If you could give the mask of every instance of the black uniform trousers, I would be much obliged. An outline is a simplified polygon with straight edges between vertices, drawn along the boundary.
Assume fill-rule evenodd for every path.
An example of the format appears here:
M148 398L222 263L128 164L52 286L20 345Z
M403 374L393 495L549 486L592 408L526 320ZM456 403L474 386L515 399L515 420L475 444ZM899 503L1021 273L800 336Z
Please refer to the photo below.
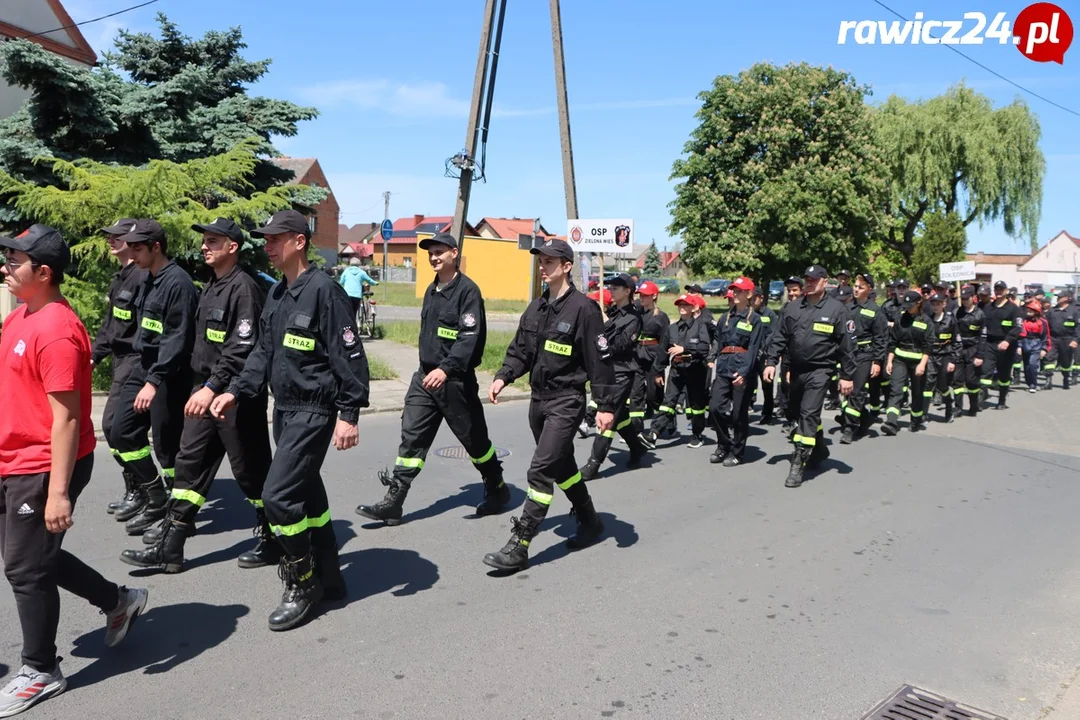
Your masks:
M957 409L961 411L963 397L967 395L970 399L970 408L973 413L978 411L979 405L980 381L981 368L975 365L975 360L981 356L980 346L972 345L968 347L963 347L958 355L955 369L953 375L953 383L952 390L956 400Z
M1004 351L997 348L1001 340L987 340L986 343L981 376L981 388L988 394L991 388L996 386L999 391L999 400L1004 401L1012 384L1012 366L1016 357L1017 343L1009 343Z
M737 386L733 383L730 371L722 368L722 362L718 360L715 379L712 386L709 409L709 419L717 435L718 453L725 455L730 454L741 460L745 449L749 426L749 411L754 395L754 389L751 384L757 371Z
M544 519L554 498L554 488L557 484L564 492L574 508L580 507L591 498L578 469L574 454L573 439L585 413L585 398L583 393L571 392L542 400L534 395L530 402L529 420L536 447L527 472L528 487L526 500L522 511L523 521L535 531Z
M853 388L851 395L842 400L842 427L849 429L854 433L864 432L870 426L870 412L868 405L873 387L878 384L878 378L870 378L873 362L873 355L869 348L858 348L856 355L856 367L852 378Z
M791 439L795 444L811 448L823 447L824 436L821 418L829 381L833 373L831 368L798 369L791 368L789 407L789 415L798 422Z
M643 398L642 409L645 413L643 418L650 418L654 416L659 406L663 403L664 389L661 385L656 385L656 378L662 374L653 371L653 366L651 362L645 365L640 365L641 369L635 376L635 382L640 386L637 392L639 397Z
M1071 377L1074 367L1074 358L1076 350L1070 346L1070 342L1075 342L1076 338L1058 338L1052 338L1052 342L1054 354L1053 362L1047 362L1046 369L1051 382L1054 370L1060 370L1063 378L1063 387L1069 388Z
M640 373L616 373L615 382L619 392L616 398L616 411L614 421L614 428L597 434L594 440L591 458L601 464L606 459L616 433L622 436L630 447L640 443L637 436L644 430L644 403L643 388L639 380ZM595 404L590 403L590 408Z
M789 406L790 383L787 377L788 371L786 363L782 359L777 368L776 372L778 385L775 398L776 410L785 421L791 421L796 419L797 413L793 414Z
M925 408L929 398L925 395L926 383L926 373L920 376L915 375L915 371L921 360L912 358L906 358L896 355L894 359L890 381L890 391L885 422L894 427L899 426L900 410L900 405L909 387L911 392L910 405L910 417L913 422L923 422L925 418Z
M111 438L116 411L120 401L121 391L129 376L139 367L140 361L139 355L133 354L119 357L114 356L112 364L112 380L102 419L102 431L106 439ZM114 458L123 468L125 463L119 458L120 453L115 448L109 447Z
M761 415L763 419L772 419L775 407L774 396L774 388L773 383L765 383L763 379L764 366L764 359L762 358L758 361L756 371L747 379L748 387L747 392L750 398L748 409L753 405L759 386L762 390L763 399L763 403Z
M140 365L129 376L123 386L119 396L111 434L108 439L110 447L117 452L116 456L139 484L151 483L158 474L151 456L148 432L153 434L154 452L160 464L162 475L171 485L184 422L183 410L191 390L191 372L175 375L160 384L148 412L136 413L133 406L136 397L146 382L146 372Z
M427 373L421 369L414 373L405 400L405 405L402 415L401 440L394 468L394 477L408 488L423 467L429 450L444 419L455 436L459 440L487 485L492 489L503 485L501 465L490 438L475 374L471 371L463 377L449 377L440 388L433 390L424 389L422 382Z
M871 379L866 407L871 413L876 414L880 413L888 401L889 391L891 382L890 377L885 371L883 366L878 378Z
M935 392L939 394L943 400L947 414L951 414L953 406L953 382L955 370L951 373L947 368L951 360L950 355L940 356L931 355L927 367L927 380L925 389L923 393L924 399L923 407L928 410Z
M218 420L209 415L186 419L176 460L176 472L171 494L170 514L173 519L187 523L193 522L197 513L206 500L223 458L227 455L235 480L249 502L255 508L263 508L262 493L272 457L266 418L268 401L266 394L256 399L243 399L227 412L223 420Z
M650 429L659 436L665 432L675 433L677 429L675 415L675 407L684 390L687 398L685 412L690 421L692 434L698 436L705 430L705 415L708 409L709 398L707 383L709 368L703 363L695 363L683 366L671 365L665 387L664 400L660 406Z
M118 587L61 547L65 533L53 534L45 527L44 516L48 494L49 472L32 475L4 477L0 483L0 551L4 564L4 571L13 591L22 632L22 663L42 672L52 672L57 661L55 644L60 612L59 587L81 597L104 612L111 612L119 603ZM92 452L76 461L67 493L73 507L91 478L94 458ZM31 513L19 512L25 507L31 508Z

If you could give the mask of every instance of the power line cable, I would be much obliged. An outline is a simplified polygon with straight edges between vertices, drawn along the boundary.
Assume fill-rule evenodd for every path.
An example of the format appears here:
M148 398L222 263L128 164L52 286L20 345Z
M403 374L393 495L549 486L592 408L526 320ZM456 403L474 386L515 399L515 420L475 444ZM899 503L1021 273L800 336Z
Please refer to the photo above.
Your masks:
M147 0L146 2L117 11L109 14L83 21L45 31L39 32L24 36L18 39L28 39L56 32L75 28L120 15L158 2L158 0Z
M942 44L941 46L946 48L966 59L1000 79L1012 85L1026 93L1066 112L1080 117L1080 112L1073 110L1043 96L1006 77L1000 73L988 67L950 44ZM906 22L911 21L903 15L879 0L872 0L877 4Z

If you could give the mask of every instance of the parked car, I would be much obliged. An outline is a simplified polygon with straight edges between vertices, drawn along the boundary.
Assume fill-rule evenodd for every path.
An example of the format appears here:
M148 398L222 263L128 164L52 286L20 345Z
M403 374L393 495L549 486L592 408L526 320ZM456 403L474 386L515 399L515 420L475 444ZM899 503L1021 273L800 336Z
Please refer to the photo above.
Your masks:
M646 281L649 281L655 284L661 293L669 293L678 294L681 289L680 285L677 279L673 278L665 278L642 278L638 281L638 285Z
M780 280L774 280L769 283L768 301L780 301L782 298L785 290L784 281Z
M599 288L599 276L594 273L589 275L589 290L595 290ZM622 273L611 271L604 271L603 276L605 286L615 277Z
M726 279L713 279L702 285L702 295L710 297L722 297L727 291L730 281Z

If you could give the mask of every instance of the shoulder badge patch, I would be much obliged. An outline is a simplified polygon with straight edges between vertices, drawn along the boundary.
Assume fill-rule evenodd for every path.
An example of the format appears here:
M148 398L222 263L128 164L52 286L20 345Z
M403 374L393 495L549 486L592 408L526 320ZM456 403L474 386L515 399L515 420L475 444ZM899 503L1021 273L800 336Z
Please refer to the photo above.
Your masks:
M855 331L855 322L852 320L848 320L846 325L847 329L848 332L851 333Z
M346 348L351 348L356 345L357 337L351 326L342 327L341 335L343 343Z
M597 336L597 344L598 348L602 351L606 351L609 346L608 340L605 335L602 334Z
M252 337L253 327L251 320L247 319L241 319L237 326L237 333L240 338L245 339Z
M466 327L470 328L476 326L476 318L474 314L470 313L465 313L461 316L462 324Z

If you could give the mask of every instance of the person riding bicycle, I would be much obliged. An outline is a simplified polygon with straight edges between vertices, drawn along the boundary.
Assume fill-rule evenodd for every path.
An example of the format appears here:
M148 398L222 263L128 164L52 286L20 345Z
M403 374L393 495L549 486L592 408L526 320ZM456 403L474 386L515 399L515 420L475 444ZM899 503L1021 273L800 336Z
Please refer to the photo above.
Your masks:
M339 281L349 296L353 306L354 314L359 313L363 295L367 294L364 288L365 284L375 286L379 284L361 267L361 262L359 258L354 257L349 260L349 266L342 273Z

